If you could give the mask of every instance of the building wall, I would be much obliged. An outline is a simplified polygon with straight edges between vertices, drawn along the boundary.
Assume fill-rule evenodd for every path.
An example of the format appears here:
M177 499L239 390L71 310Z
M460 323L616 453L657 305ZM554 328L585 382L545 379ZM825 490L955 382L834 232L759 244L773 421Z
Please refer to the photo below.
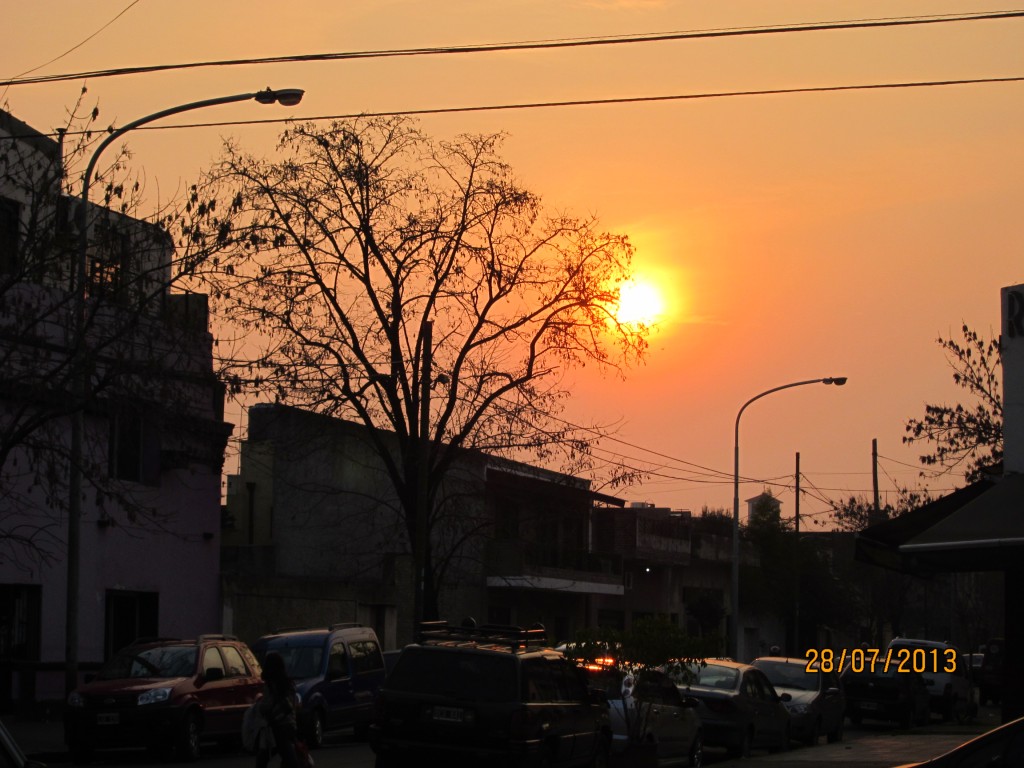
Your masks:
M110 267L96 273L84 305L89 379L67 372L74 324L68 287L77 236L69 221L76 202L58 197L61 158L56 143L0 111L0 135L16 133L25 140L0 144L6 171L0 175L0 198L17 201L18 215L16 236L0 240L0 383L0 647L0 706L19 700L64 699L64 686L70 399L75 383L86 382L83 432L78 657L83 673L103 661L108 652L134 633L192 636L220 630L219 558L221 469L229 425L223 424L223 391L212 371L212 342L204 296L168 294L167 283L173 251L167 234L143 222L93 206L89 208L90 256ZM13 427L37 420L26 438L11 438Z

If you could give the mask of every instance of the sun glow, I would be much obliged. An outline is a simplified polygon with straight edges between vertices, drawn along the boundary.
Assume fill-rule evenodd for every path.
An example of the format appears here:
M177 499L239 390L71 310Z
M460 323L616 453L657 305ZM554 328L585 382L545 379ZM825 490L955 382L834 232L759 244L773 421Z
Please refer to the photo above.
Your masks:
M618 306L615 311L615 316L618 322L624 324L652 326L665 314L665 301L657 285L642 278L635 278L620 285Z

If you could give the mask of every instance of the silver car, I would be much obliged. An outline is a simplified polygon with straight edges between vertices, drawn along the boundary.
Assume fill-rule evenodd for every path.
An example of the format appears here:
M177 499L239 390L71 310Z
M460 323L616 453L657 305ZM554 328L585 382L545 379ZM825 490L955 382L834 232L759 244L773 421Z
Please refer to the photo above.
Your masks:
M790 714L792 737L809 745L816 744L821 734L825 734L829 743L842 741L845 715L845 698L838 676L833 672L823 673L816 664L809 664L805 658L764 657L753 660L752 665L763 671L778 694L789 693L790 699L784 703Z
M658 766L689 766L699 768L703 765L703 741L702 724L697 713L698 701L684 697L670 677L663 672L655 670L646 670L635 675L609 668L588 670L591 686L605 691L608 699L612 736L612 753L627 765L630 761L630 755L652 755Z

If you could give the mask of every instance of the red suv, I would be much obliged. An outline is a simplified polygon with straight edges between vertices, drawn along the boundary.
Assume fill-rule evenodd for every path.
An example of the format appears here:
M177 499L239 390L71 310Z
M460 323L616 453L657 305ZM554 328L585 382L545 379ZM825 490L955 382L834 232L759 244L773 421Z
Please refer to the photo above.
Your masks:
M262 690L259 665L246 644L229 635L203 635L194 640L160 639L139 640L116 653L99 671L95 678L74 690L68 697L65 713L65 740L76 761L87 759L95 748L142 746L161 752L174 747L183 760L196 760L199 755L201 739L212 738L227 741L238 740L245 711Z

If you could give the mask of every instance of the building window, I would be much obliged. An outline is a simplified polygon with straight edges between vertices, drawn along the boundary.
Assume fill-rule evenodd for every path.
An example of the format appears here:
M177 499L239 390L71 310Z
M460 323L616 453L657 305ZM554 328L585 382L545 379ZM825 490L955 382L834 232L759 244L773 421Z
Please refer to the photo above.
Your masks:
M153 420L146 418L139 407L129 404L120 404L111 417L109 447L109 476L113 478L143 483L147 485L158 485L160 472L160 439L159 430Z
M0 584L0 661L36 661L40 660L41 598L42 588L38 585L22 585Z
M131 238L128 233L108 222L99 222L90 244L89 279L90 295L112 298L121 294L127 286L130 276L130 268L132 247Z
M21 266L19 254L20 244L20 207L18 203L7 198L0 198L0 273L16 273Z
M105 658L110 658L115 652L142 637L158 637L158 616L159 594L154 592L141 592L118 590L106 590L105 643Z

